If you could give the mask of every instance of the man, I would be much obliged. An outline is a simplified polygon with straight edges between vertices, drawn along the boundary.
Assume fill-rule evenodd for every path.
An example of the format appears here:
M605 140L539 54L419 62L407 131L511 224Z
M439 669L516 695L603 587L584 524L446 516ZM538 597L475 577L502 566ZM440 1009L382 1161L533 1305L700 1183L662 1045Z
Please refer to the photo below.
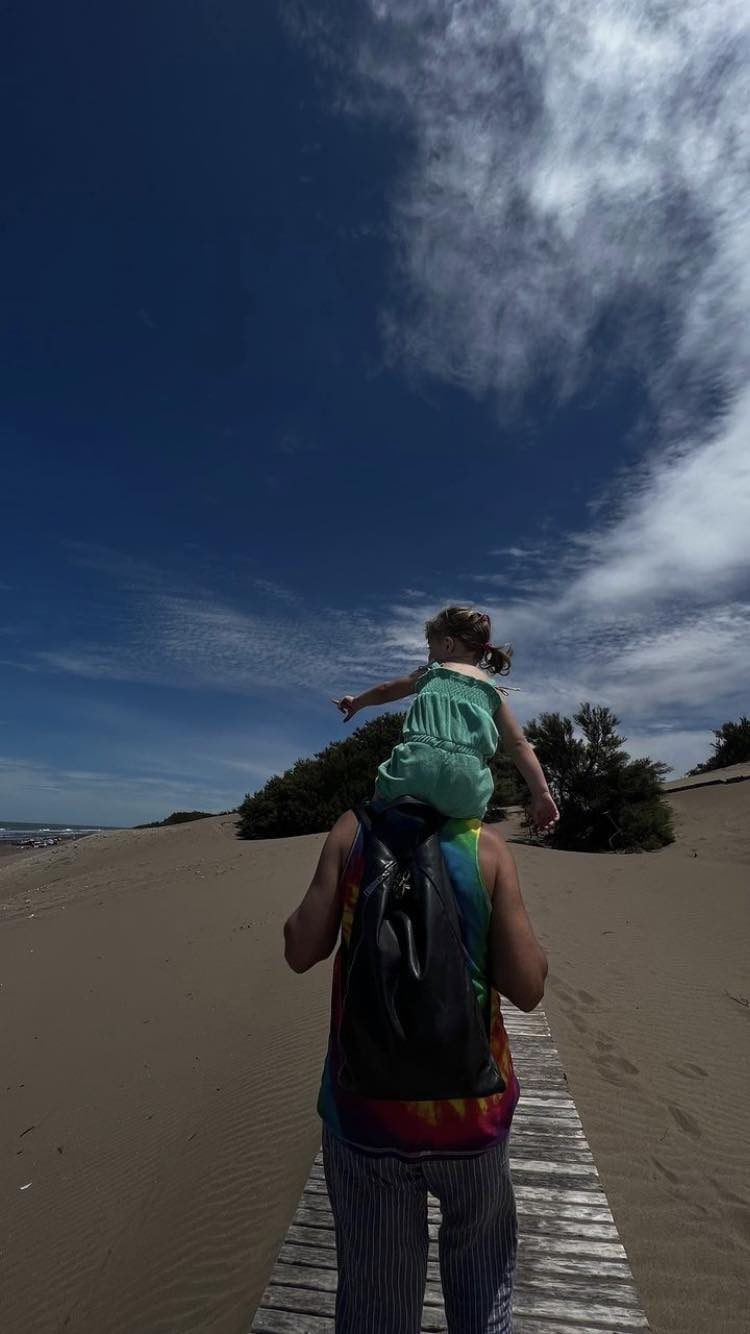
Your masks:
M519 1092L501 1011L499 992L526 1012L542 1000L548 965L524 907L513 857L498 830L471 820L447 820L440 834L441 848L457 901L465 951L478 1001L488 1016L490 1047L506 1084L503 1092L484 1098L407 1102L370 1099L346 1090L337 1079L341 1063L338 1035L342 1009L342 950L347 946L364 867L364 831L353 811L347 811L328 834L310 888L284 927L286 962L300 974L332 955L341 929L342 941L334 963L329 1047L317 1106L323 1122L324 1166L335 1226L338 1269L335 1334L419 1334L427 1270L427 1192L440 1199L442 1218L438 1244L446 1316L451 1334L510 1334L512 1281L517 1247L516 1211L508 1163L508 1135Z

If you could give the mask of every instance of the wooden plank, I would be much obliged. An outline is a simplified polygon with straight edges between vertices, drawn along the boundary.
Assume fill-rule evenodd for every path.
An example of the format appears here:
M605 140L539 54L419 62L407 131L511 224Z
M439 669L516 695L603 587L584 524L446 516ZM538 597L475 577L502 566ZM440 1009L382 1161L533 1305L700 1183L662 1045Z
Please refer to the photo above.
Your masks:
M334 1334L334 1322L331 1318L314 1316L309 1313L303 1315L261 1307L257 1311L252 1327L253 1334Z
M629 1265L542 1010L525 1015L506 1006L504 1012L522 1092L508 1148L519 1218L519 1250L514 1286L514 1334L623 1334L648 1330ZM316 1155L306 1186L251 1325L251 1334L333 1334L337 1279L335 1234L320 1150ZM439 1200L427 1194L428 1243L427 1279L421 1325L423 1334L447 1331L441 1286L438 1243L441 1214Z

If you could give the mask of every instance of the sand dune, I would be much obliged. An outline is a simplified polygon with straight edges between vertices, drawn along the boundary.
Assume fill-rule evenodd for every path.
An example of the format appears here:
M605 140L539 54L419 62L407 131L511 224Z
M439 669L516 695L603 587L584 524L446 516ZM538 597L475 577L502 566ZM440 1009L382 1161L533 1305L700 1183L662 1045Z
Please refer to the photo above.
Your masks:
M237 841L227 817L174 828L106 834L0 864L0 972L3 1135L1 1331L5 1334L244 1334L320 1142L315 1099L327 1034L330 963L297 978L283 964L281 926L307 885L322 837L249 844ZM653 855L589 857L515 845L524 893L551 967L545 1007L655 1334L738 1334L747 1327L741 1288L750 1264L750 1154L748 1150L748 836L749 784L674 793L678 844Z
M747 1330L747 1295L750 1272L750 980L747 961L750 932L750 850L747 837L750 785L740 784L725 789L699 788L672 798L678 842L657 853L625 857L552 854L532 848L516 848L527 904L551 962L545 1010L652 1327L659 1334L734 1334Z
M324 970L296 978L281 959L283 922L305 886L320 838L252 845L236 841L231 822L221 820L169 829L100 836L1 868L0 980L3 985L3 1219L5 1280L0 1295L0 1329L6 1334L45 1334L60 1330L90 1334L137 1334L247 1330L254 1300L300 1193L320 1137L310 1101L325 1048L328 998Z

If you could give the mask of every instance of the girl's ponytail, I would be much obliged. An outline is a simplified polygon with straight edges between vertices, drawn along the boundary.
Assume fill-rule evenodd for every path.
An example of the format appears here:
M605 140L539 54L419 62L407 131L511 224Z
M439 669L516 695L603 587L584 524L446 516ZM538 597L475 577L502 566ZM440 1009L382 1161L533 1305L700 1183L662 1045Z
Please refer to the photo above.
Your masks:
M511 666L512 648L509 644L503 648L487 645L482 651L482 656L480 660L480 665L491 674L508 675Z
M489 616L470 607L450 606L426 623L426 632L449 636L460 640L476 656L476 662L491 674L504 675L509 674L513 650L511 646L497 647L491 644L491 624Z

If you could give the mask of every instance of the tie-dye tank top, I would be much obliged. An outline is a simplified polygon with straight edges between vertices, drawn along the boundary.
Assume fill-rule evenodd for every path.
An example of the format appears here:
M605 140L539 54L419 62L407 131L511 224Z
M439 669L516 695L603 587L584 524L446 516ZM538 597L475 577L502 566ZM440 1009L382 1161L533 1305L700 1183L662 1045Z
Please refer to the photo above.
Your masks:
M439 837L454 890L475 993L483 1014L490 1010L490 1046L506 1085L504 1092L481 1098L407 1101L392 1101L366 1098L338 1086L338 1073L342 1062L339 1039L342 1004L342 949L348 944L364 868L363 830L359 827L341 879L342 939L334 961L329 1041L316 1110L332 1134L360 1150L372 1153L386 1152L413 1159L429 1156L459 1156L484 1151L507 1137L519 1093L498 993L489 984L489 930L491 903L480 874L479 859L480 820L447 820Z

